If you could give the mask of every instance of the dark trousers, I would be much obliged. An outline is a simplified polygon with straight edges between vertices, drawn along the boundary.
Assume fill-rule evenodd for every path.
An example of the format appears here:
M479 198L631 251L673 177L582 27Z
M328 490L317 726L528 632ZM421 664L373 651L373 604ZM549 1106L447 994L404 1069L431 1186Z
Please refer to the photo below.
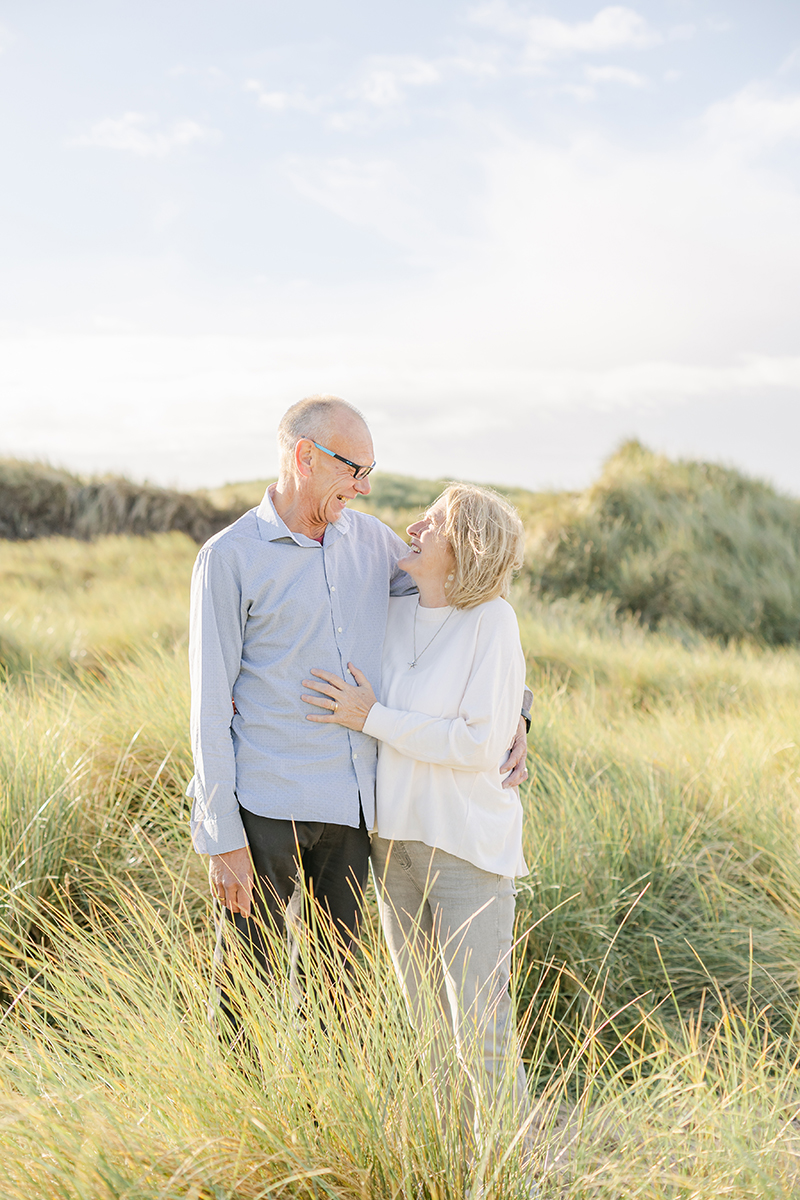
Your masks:
M247 918L224 911L235 926L239 940L249 948L257 965L268 975L274 974L276 951L284 935L288 937L293 991L299 1003L303 992L299 930L312 924L316 931L315 947L321 950L325 973L336 975L343 965L346 970L358 931L368 869L370 841L362 813L358 829L330 823L283 820L259 816L239 808L254 864L255 881L253 915ZM315 921L306 908L311 899L316 903L319 919Z

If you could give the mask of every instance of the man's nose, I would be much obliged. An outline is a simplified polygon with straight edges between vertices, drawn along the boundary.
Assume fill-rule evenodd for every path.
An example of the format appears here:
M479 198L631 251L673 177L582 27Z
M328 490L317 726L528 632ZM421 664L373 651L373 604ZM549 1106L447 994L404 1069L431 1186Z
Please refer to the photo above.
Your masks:
M354 481L354 485L358 494L367 495L371 492L371 486L368 476L362 479Z

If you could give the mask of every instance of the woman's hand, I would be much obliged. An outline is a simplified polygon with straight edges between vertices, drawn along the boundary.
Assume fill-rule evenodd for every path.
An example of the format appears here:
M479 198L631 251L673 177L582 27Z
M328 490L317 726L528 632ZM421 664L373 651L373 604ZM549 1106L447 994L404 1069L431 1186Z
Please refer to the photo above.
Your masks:
M303 702L328 710L326 715L308 714L307 720L324 723L337 723L355 731L361 731L370 710L376 702L376 697L370 683L359 669L348 663L348 669L356 681L356 686L352 685L337 676L318 669L311 669L316 680L302 680L302 686L314 689L319 695L301 695Z

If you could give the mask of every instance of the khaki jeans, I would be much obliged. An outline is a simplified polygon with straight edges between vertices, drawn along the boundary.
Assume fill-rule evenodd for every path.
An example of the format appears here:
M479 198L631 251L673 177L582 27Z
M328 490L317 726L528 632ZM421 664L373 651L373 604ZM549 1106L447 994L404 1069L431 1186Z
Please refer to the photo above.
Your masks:
M523 1119L528 1110L525 1073L517 1047L515 1017L509 989L515 898L514 880L481 870L470 863L416 841L389 841L373 836L371 858L384 934L416 1028L430 1034L431 1066L444 1107L450 1107L454 1087L443 1064L455 1045L457 1063L468 1079L459 1081L463 1122L475 1128L480 1112L489 1117L497 1104L510 1096L517 1120Z

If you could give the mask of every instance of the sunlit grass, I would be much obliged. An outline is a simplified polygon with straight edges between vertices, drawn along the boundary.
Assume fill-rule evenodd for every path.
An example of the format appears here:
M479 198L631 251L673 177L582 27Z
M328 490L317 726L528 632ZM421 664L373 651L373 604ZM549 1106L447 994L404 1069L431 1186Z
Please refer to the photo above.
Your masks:
M0 922L5 954L0 1166L0 1196L18 1198L328 1196L429 1198L527 1195L528 1173L507 1125L491 1138L491 1113L478 1152L437 1114L433 1085L421 1066L426 1034L412 1032L368 902L367 934L358 979L339 1019L333 994L319 987L303 1021L294 1016L285 991L241 974L251 1058L224 1051L208 1027L213 936L202 862L187 848L185 786L190 774L185 608L194 545L173 536L3 546L2 613L24 614L4 622L7 677L0 696ZM604 600L542 602L520 588L516 599L534 694L524 839L532 875L519 883L516 989L535 1105L533 1169L545 1197L789 1197L799 1193L796 1053L800 974L800 650L717 644L685 630L649 634ZM78 627L90 670L69 658Z
M101 672L109 660L118 660L151 643L169 647L185 639L190 573L198 549L188 536L176 532L147 538L107 537L88 543L66 538L43 539L31 542L0 542L0 666L15 671Z
M420 1049L429 1032L411 1030L382 938L369 919L354 980L343 975L333 991L313 969L313 943L306 943L311 996L301 1015L295 1014L288 988L256 978L242 962L231 961L228 988L243 1014L241 1043L232 1047L224 1029L208 1024L215 993L210 932L198 932L185 877L161 875L173 884L169 904L158 905L128 883L110 887L109 900L78 923L64 909L39 912L47 946L18 969L17 999L3 1021L2 1113L0 1178L3 1196L226 1196L303 1195L465 1196L477 1174L496 1195L514 1195L505 1181L524 1170L515 1126L499 1131L494 1113L480 1114L492 1143L467 1144L442 1121ZM151 855L156 874L166 868Z
M735 1008L720 998L721 1013L710 1028L698 1019L663 1024L659 1014L645 1008L616 1056L600 1036L618 1021L601 994L585 993L586 1022L580 1037L567 1040L542 994L537 1049L530 1071L534 1101L527 1140L505 1114L482 1110L473 1140L443 1118L425 1063L429 1027L412 1030L380 934L368 916L356 976L332 989L312 982L309 1003L298 1016L284 985L265 983L234 960L229 987L243 1013L243 1041L234 1047L207 1019L215 992L211 932L199 929L186 876L170 873L151 851L151 867L168 885L161 905L129 883L108 881L108 900L77 921L62 907L39 912L45 942L16 971L16 1000L0 1022L0 1193L9 1200L216 1197L240 1200L266 1196L435 1198L526 1197L535 1178L544 1197L790 1197L800 1185L796 1039L775 1034L757 1007ZM538 1064L557 1040L563 1051L559 1071L540 1074ZM313 942L305 950L313 969Z

